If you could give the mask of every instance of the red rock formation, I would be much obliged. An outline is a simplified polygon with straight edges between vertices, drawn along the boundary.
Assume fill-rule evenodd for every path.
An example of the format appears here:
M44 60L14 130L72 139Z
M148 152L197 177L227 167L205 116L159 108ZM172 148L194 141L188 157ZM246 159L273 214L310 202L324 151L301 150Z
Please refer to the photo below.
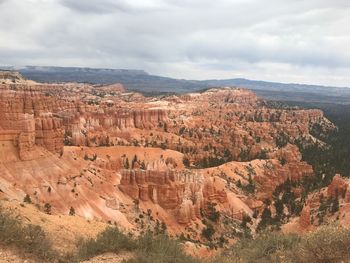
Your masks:
M259 209L263 206L261 200L271 197L276 187L289 179L299 181L305 176L313 176L312 167L301 160L300 152L293 143L298 139L311 138L310 131L314 123L325 125L325 130L334 128L324 117L320 110L269 109L253 93L244 89L212 89L205 92L165 98L146 98L139 94L125 92L121 86L94 87L84 84L38 84L25 82L19 78L6 76L11 83L0 84L0 166L3 171L0 175L1 188L8 195L20 199L29 192L38 203L50 202L57 211L66 213L72 205L78 214L88 218L98 217L108 220L118 218L134 218L135 214L122 216L122 213L135 213L131 208L134 199L143 202L144 207L159 210L159 219L180 223L173 228L180 231L201 217L201 210L205 212L209 204L215 203L220 214L233 218L242 219L243 214L252 215L252 209ZM157 148L159 161L132 164L133 169L121 170L124 166L122 157L115 158L116 152L109 152L119 141L124 145L137 145L155 148L139 148L144 156L157 147L172 148L171 156L161 157L165 151ZM341 178L335 177L327 192L329 196L345 194L347 187ZM66 154L59 158L64 147L63 140L67 145L106 146L107 150L97 157L93 152L84 151L89 147L65 147ZM209 169L185 170L181 162L184 153L188 159L187 166L195 165L199 168L215 166L209 174ZM310 209L305 206L299 223L304 227L310 224ZM238 177L243 185L253 181L255 188L249 193L238 187ZM300 195L302 189L292 189L296 196ZM173 156L180 155L175 162Z
M338 174L334 176L332 181L330 185L328 186L327 191L327 195L329 198L333 198L340 197L344 198L346 194L348 186L348 182L344 179Z
M119 187L123 192L127 194L134 199L138 199L144 201L151 200L153 203L158 204L162 207L166 209L174 209L178 207L182 202L182 198L184 193L184 184L179 181L174 171L136 170L122 170L122 176Z
M300 215L299 222L300 226L304 229L308 229L311 225L311 211L309 206L307 205L305 205Z
M216 101L222 101L226 103L231 103L247 105L255 105L257 102L257 95L252 92L248 90L244 89L233 89L229 87L227 88L215 89L211 89L205 92L202 97L204 99L208 99L213 102Z
M203 198L204 196L205 200L212 201L220 201L218 202L223 203L227 202L227 194L225 190L223 189L217 189L215 186L215 178L210 178L205 181L205 182L203 190Z
M17 91L6 90L1 91L0 106L3 112L0 116L0 132L1 134L0 141L9 141L18 147L19 157L23 160L27 160L33 158L32 154L35 146L41 146L52 152L61 154L63 150L63 129L61 120L53 116L51 112L48 111L50 100L46 98L39 93L32 91Z

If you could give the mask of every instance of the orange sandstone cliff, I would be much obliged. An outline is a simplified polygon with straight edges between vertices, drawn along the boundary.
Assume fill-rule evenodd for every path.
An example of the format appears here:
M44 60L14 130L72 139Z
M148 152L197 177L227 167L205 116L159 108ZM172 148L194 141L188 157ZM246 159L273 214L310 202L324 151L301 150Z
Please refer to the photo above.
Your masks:
M18 74L2 73L0 86L0 190L8 199L22 201L27 194L38 207L50 207L50 213L67 215L73 207L77 216L114 222L123 228L138 232L163 222L171 235L185 234L189 240L203 240L201 233L209 221L217 222L216 241L221 236L227 239L235 239L232 228L237 235L245 229L242 223L248 216L251 220L249 227L254 231L260 220L258 215L264 208L264 203L276 193L276 188L289 182L298 182L313 176L313 168L302 159L297 143L323 143L310 134L315 124L320 125L326 134L336 128L328 121L320 110L307 110L296 108L273 108L249 90L238 88L210 89L204 92L157 98L147 98L137 93L128 92L119 84L107 86L95 86L74 83L58 84L40 84L25 80ZM345 198L348 186L336 176L327 191L327 196L341 195ZM306 229L311 223L310 215L312 207L307 206L302 209L300 224ZM300 197L302 189L295 187L293 194Z

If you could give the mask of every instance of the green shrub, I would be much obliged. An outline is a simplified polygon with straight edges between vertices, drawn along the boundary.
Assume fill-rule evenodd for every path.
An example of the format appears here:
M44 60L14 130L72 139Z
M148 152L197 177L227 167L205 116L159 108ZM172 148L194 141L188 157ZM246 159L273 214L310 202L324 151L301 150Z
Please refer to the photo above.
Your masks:
M322 226L316 231L303 236L300 243L293 252L294 256L294 262L301 262L299 263L308 262L350 262L350 230L341 226L337 225L329 225L327 226Z
M57 253L53 250L51 241L48 239L45 233L41 227L37 225L30 225L23 227L23 232L22 239L18 243L20 247L21 248L25 248L26 252L31 253L43 259L53 259L57 257Z
M299 240L299 237L295 235L284 235L279 233L271 232L264 232L254 239L243 239L237 242L237 243L234 247L217 258L212 263L246 262L253 263L258 263L283 262L289 262L287 261L282 261L286 259L286 251L289 251L297 245Z
M209 219L214 222L217 222L218 221L220 217L220 213L216 210L216 204L211 202L208 205L208 219Z
M36 225L22 225L20 221L16 218L6 212L0 207L0 242L7 245L13 245L20 249L19 250L27 253L31 253L41 259L47 261L54 260L52 259L57 258L57 253L53 250L51 241L49 239L46 235L41 227Z
M208 223L207 223L205 228L203 228L202 232L202 236L206 238L209 242L210 241L212 240L212 236L215 234L215 230L212 224Z
M44 212L50 215L51 214L51 210L52 208L50 204L49 203L45 203L44 208Z
M176 263L174 262L183 263L199 263L200 261L191 257L191 256L185 254L182 249L179 241L171 239L165 235L159 235L155 236L148 231L138 239L137 244L137 249L135 257L127 262L129 263Z
M321 227L314 232L308 233L301 236L290 234L285 234L273 232L263 232L254 239L242 239L234 246L212 261L212 263L231 263L235 262L254 263L274 262L297 263L305 263L322 262L326 263L341 262L350 262L350 251L348 248L350 245L350 229L337 225L330 225Z
M85 260L100 254L110 252L118 252L124 250L134 250L136 247L136 242L132 238L127 236L114 227L109 227L102 232L94 239L89 239L85 241L82 241L78 248L77 257L79 261Z
M23 200L23 202L31 204L32 202L32 201L29 195L27 193Z
M72 207L71 206L69 213L70 216L74 216L75 214L75 209Z

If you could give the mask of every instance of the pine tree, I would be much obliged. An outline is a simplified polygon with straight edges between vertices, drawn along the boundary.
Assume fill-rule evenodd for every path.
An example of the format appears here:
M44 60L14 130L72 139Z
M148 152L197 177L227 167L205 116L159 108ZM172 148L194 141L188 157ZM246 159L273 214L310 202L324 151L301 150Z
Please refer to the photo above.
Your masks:
M188 158L187 157L183 157L183 163L185 167L189 167L190 166L190 162Z
M135 153L133 160L132 159L132 163L131 168L134 169L135 164L137 161L137 157Z
M26 195L24 198L23 202L31 204L29 203L32 203L30 196L27 194Z
M335 213L335 212L339 211L339 201L337 196L334 198L333 198L331 206L331 213Z
M279 199L277 199L274 203L274 205L276 209L276 213L277 215L275 216L279 218L277 219L281 219L283 217L284 213L284 207L283 202Z
M49 203L45 203L44 208L44 212L48 214L51 214L51 205Z
M69 213L70 216L74 216L75 214L75 209L72 207L71 206Z
M124 163L124 168L127 169L131 168L130 167L129 161L127 156Z

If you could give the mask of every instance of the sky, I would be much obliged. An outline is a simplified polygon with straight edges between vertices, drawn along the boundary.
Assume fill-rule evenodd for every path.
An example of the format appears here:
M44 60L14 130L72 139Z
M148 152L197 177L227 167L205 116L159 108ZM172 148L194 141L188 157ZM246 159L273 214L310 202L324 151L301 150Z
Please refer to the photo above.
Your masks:
M0 0L0 65L8 65L21 66L28 65L142 69L152 74L178 78L195 79L245 78L290 83L300 83L350 87L350 0L160 0Z

